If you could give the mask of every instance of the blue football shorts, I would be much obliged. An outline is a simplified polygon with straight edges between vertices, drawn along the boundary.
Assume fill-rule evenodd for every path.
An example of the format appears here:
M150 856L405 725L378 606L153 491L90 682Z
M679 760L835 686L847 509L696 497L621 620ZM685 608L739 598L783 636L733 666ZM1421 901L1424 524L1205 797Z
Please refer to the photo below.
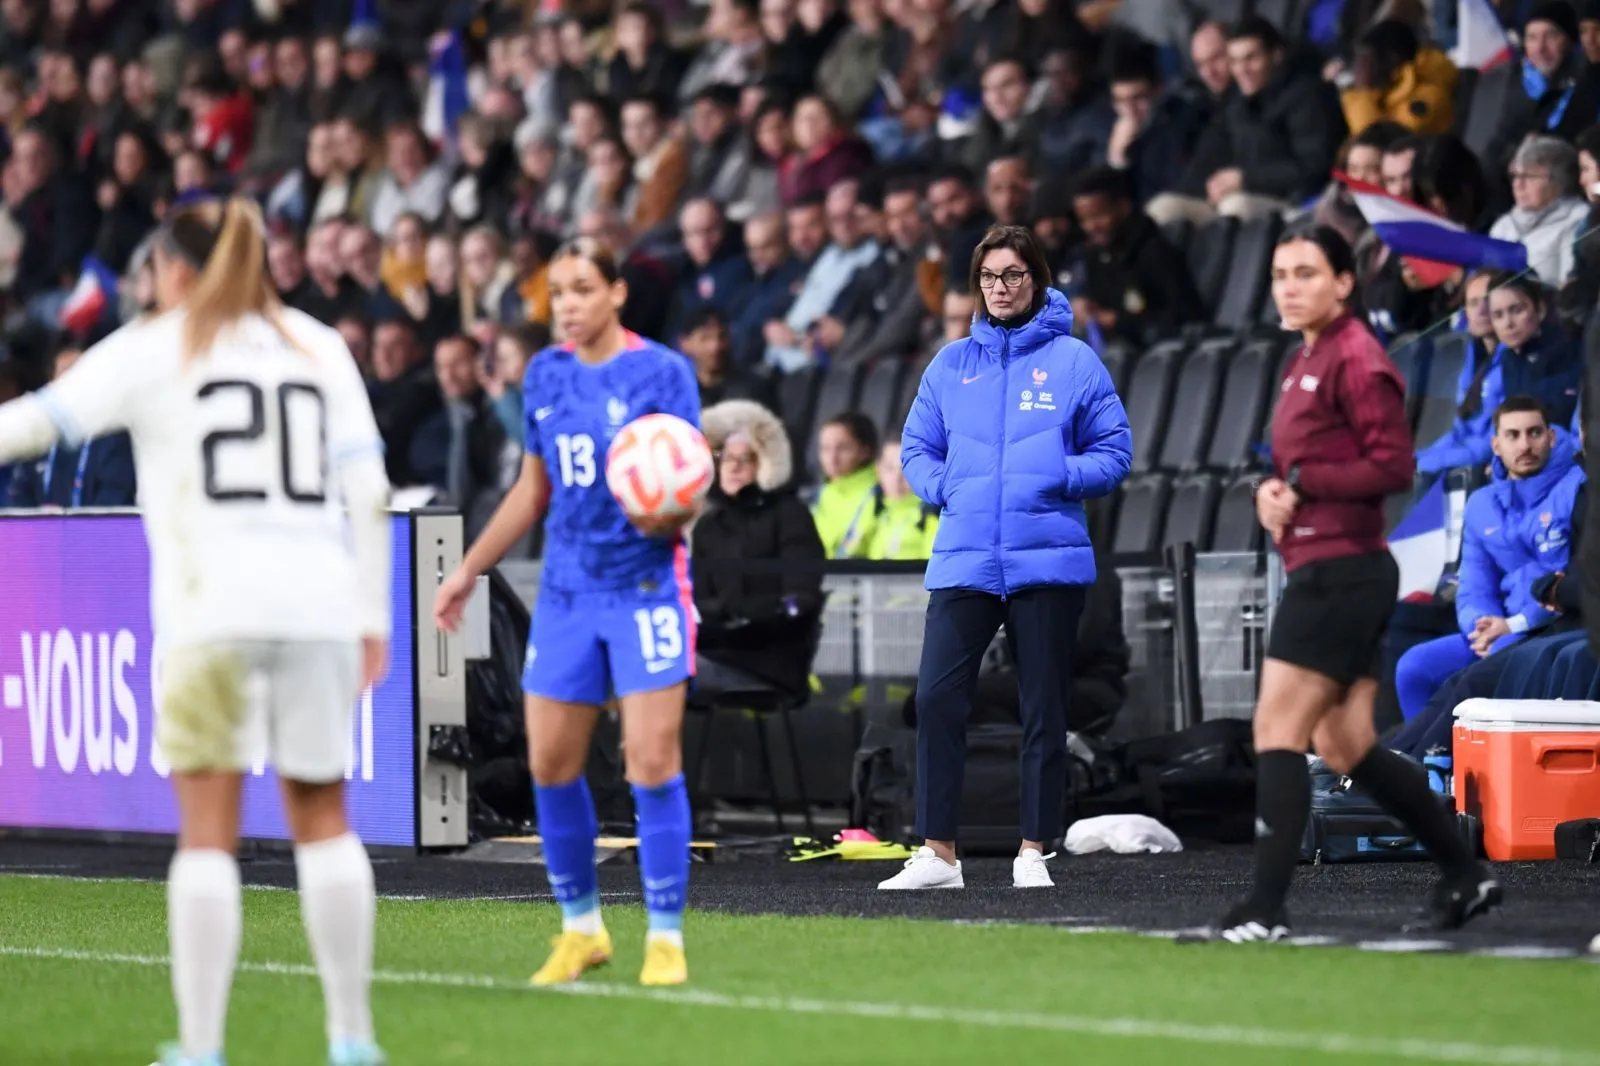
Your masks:
M534 607L522 678L524 693L565 702L602 706L610 697L668 688L692 677L695 669L695 615L688 584L671 579L648 593L631 590L579 594L541 588Z

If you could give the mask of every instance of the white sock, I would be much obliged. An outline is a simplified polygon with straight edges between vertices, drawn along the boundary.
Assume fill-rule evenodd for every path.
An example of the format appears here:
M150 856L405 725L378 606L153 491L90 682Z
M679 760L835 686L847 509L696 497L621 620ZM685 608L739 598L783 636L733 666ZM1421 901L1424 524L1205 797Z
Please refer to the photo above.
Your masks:
M596 906L580 914L568 916L563 915L563 930L579 932L588 935L597 935L602 931L603 927L600 908Z
M239 948L242 922L240 878L236 859L225 851L205 849L179 849L170 866L168 882L168 919L172 961L172 982L179 1015L180 1044L185 1058L200 1059L222 1053L229 996Z
M366 850L353 832L294 849L302 913L324 992L329 1043L372 1041L373 1033L369 995L372 967L376 901L373 872Z
M647 941L659 940L664 941L673 945L681 950L684 942L681 929L661 930L652 930L647 932Z

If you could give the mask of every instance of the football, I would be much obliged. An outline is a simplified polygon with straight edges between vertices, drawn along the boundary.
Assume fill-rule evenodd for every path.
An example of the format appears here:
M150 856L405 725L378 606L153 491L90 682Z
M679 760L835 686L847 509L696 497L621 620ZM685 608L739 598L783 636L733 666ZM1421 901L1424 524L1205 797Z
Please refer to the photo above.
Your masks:
M625 513L631 516L686 516L697 511L715 477L715 462L703 434L689 422L671 414L653 413L632 420L618 432L607 451L606 483Z

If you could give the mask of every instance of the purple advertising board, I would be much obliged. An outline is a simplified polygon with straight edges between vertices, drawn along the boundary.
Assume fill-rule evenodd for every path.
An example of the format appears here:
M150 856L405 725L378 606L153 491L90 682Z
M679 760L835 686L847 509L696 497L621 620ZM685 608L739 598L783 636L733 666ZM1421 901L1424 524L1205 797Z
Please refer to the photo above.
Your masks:
M152 683L154 647L150 622L148 546L138 518L132 515L0 516L0 700L0 828L175 834L179 825L167 767L154 741ZM348 808L354 828L368 845L414 846L416 842L416 789L410 532L406 518L395 518L392 587L395 641L387 680L364 695L355 713L346 775ZM247 838L279 840L288 838L276 781L268 767L246 774L241 832Z

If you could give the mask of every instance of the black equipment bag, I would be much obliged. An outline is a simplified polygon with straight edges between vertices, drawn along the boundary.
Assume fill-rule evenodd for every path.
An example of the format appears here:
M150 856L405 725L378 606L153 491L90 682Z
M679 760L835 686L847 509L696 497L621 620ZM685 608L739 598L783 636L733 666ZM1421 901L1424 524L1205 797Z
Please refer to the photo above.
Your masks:
M1341 862L1394 861L1419 861L1428 859L1427 852L1404 826L1353 785L1349 778L1334 773L1318 760L1313 769L1311 786L1312 796L1311 810L1301 849L1301 861L1315 864Z
M1556 825L1554 833L1556 856L1559 859L1593 863L1600 859L1600 819L1589 818L1566 821Z

